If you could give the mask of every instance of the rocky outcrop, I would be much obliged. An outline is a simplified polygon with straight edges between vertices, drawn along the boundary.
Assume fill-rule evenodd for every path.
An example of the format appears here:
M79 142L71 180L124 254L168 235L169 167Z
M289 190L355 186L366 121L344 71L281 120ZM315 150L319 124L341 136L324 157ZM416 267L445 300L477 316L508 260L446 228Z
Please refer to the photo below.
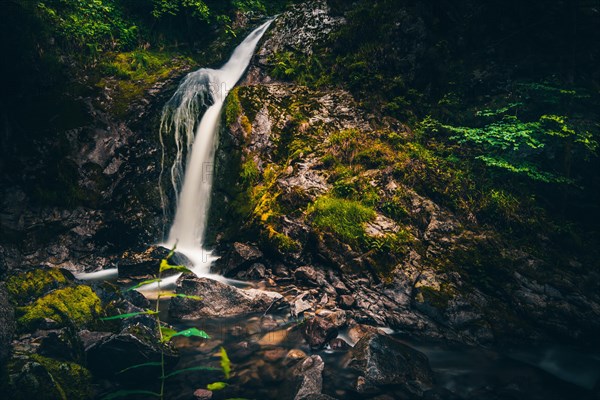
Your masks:
M305 73L314 48L327 53L328 38L344 26L344 18L332 14L326 2L316 1L295 5L276 19L262 43L241 86L231 92L222 143L233 160L220 156L216 170L229 170L228 179L218 175L213 201L221 211L220 222L226 227L229 220L235 225L219 245L226 247L245 238L263 254L259 261L243 262L226 254L218 270L226 271L228 262L235 266L235 275L254 269L253 275L286 286L294 285L299 291L289 298L294 316L313 312L322 307L347 310L349 318L360 322L391 327L412 334L485 345L534 338L597 341L592 334L600 320L600 298L577 290L574 273L560 285L557 273L548 274L549 267L484 225L471 213L460 213L444 199L444 193L434 194L414 181L427 167L413 131L395 119L373 116L348 92L338 86L316 85L306 86L284 81L286 73L277 72L278 65L285 65L290 75ZM396 25L401 47L418 59L423 50L414 46L424 34L422 20L410 23L408 13L400 13L402 22ZM368 215L351 234L336 226L334 221L349 221L345 206ZM407 78L415 72L412 58L407 61ZM345 201L327 202L331 198Z
M284 52L296 52L308 56L312 54L316 46L320 45L335 29L344 23L344 18L331 15L329 6L325 0L305 2L291 6L289 10L282 14L274 21L273 25L267 33L263 45L259 48L254 64L250 68L247 75L248 79L253 82L261 81L267 83L272 81L271 77L264 73L265 68L277 63L276 57Z
M175 62L168 74L151 84L144 82L127 82L128 87L139 85L140 95L133 101L127 101L111 89L121 83L117 78L105 78L103 90L88 87L91 82L67 82L60 86L67 93L53 93L52 118L63 122L55 125L43 117L33 118L27 135L23 134L7 120L2 132L10 147L6 154L6 163L16 167L1 170L0 177L3 181L0 205L0 247L6 268L11 269L42 265L65 268L74 272L93 271L115 265L124 250L155 242L162 234L163 219L158 189L160 169L159 141L155 133L156 117L183 71L192 67ZM72 96L70 90L85 94Z
M175 319L197 319L207 317L223 317L265 312L270 309L275 309L277 304L281 302L284 297L278 293L251 289L240 289L211 279L192 276L183 276L178 279L176 293L184 297L174 297L170 304L169 313ZM198 296L202 299L185 298L185 296Z

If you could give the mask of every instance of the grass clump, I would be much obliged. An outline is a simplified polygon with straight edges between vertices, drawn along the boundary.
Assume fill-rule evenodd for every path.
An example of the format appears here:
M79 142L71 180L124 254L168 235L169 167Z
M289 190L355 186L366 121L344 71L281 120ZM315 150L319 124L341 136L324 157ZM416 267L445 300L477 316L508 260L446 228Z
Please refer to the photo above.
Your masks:
M364 224L375 218L375 211L367 207L356 201L329 197L321 197L314 202L309 208L309 213L312 217L314 226L318 228L335 234L346 243L357 244L361 242L365 239L366 235Z

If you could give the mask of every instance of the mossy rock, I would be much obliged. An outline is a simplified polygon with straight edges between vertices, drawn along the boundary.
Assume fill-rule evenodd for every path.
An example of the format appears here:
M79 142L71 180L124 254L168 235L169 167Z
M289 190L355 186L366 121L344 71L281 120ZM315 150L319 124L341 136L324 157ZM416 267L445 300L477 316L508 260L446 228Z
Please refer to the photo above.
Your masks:
M443 284L439 289L429 286L422 286L418 288L419 292L417 296L419 302L424 302L441 311L446 310L450 301L454 296L450 288L444 285Z
M24 305L44 295L52 290L67 286L73 279L72 275L68 272L62 269L44 268L40 268L25 272L19 273L11 276L6 280L6 285L11 301L18 305Z
M60 326L74 326L80 328L89 325L97 320L102 310L101 301L89 286L82 285L74 287L70 287L56 290L37 300L31 305L24 307L19 310L22 314L18 319L19 330L24 331L34 329L39 326L42 322L49 320L53 321Z
M72 400L92 398L91 381L91 375L87 369L75 363L56 360L38 355L17 356L10 361L8 366L10 377L8 392L6 398L17 400L50 400L61 399Z

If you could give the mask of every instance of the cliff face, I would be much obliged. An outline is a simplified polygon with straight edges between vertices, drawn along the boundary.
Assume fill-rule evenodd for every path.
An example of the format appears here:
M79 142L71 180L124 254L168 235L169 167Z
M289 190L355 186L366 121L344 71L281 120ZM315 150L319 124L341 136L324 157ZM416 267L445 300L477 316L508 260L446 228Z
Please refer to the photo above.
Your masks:
M297 298L308 300L312 308L347 308L353 319L416 334L484 344L535 338L594 342L600 314L598 293L581 286L580 281L593 282L598 272L578 261L579 254L563 254L559 266L543 253L554 245L548 238L524 246L502 231L502 226L481 222L481 216L452 205L457 201L467 203L478 185L449 167L449 162L424 144L410 127L367 106L342 86L325 83L302 85L302 79L292 79L302 67L302 60L317 52L331 51L328 45L347 23L342 15L334 15L326 1L299 4L277 18L258 51L244 83L232 91L228 101L217 164L217 181L213 203L213 230L222 249L230 249L218 267L230 276L247 276L249 266L233 242L247 242L259 247L265 255L252 263L262 265L263 274L284 286L294 285L305 292ZM416 41L426 35L422 20L403 27ZM436 177L428 189L426 179L430 173ZM420 47L412 46L416 58Z

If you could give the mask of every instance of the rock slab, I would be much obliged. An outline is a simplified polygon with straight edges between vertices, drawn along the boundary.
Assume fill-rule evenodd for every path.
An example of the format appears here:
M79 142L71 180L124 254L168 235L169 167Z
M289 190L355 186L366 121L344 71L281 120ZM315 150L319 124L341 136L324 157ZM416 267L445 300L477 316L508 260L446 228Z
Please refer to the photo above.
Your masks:
M172 299L169 310L170 316L177 319L194 319L210 317L227 317L268 311L275 303L283 300L283 296L278 293L253 289L241 289L207 278L200 278L188 275L178 278L176 293L190 296L200 296L203 300L196 300L183 297L176 297Z

